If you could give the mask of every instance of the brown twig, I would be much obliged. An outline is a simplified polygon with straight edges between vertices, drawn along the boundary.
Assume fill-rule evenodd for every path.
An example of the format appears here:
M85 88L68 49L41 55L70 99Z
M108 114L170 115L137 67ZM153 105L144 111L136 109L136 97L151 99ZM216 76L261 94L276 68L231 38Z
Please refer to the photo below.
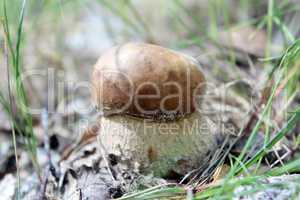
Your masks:
M242 134L244 135L248 135L251 131L250 131L252 126L254 123L258 118L259 113L263 105L267 102L271 92L271 84L273 84L273 80L272 80L267 83L265 88L262 90L262 94L260 99L258 103L259 104L254 105L253 110L254 110L251 115L244 129Z

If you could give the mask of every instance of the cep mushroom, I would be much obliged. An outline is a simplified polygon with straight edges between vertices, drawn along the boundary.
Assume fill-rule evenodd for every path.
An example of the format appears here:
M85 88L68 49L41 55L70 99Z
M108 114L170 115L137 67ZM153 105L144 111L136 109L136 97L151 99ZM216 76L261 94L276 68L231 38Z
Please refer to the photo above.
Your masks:
M216 149L217 140L216 133L211 128L210 120L200 113L201 101L198 97L204 94L205 86L205 78L196 60L183 54L156 45L141 43L129 43L109 49L103 53L94 67L92 78L92 98L98 109L103 115L100 120L99 140L107 153L116 155L129 160L138 165L142 172L152 172L157 176L165 176L173 172L183 174L198 167L208 153Z

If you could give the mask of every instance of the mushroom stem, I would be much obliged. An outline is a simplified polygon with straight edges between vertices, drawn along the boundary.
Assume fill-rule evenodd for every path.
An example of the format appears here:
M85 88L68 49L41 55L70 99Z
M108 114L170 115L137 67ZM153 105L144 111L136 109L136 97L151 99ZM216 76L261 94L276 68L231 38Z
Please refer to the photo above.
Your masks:
M200 113L196 112L179 120L168 122L156 122L143 119L117 115L102 118L99 138L108 153L112 153L118 156L122 159L129 160L140 168L144 172L152 172L157 176L163 176L173 172L183 174L200 166L204 158L217 144L217 138L212 129L213 125L211 121L205 117L200 117Z

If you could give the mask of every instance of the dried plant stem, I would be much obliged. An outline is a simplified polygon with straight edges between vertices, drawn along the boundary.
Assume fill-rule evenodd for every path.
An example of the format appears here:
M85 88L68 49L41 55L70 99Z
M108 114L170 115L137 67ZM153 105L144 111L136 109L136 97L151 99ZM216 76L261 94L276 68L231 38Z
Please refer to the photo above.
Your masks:
M102 156L109 173L110 173L111 177L113 181L116 181L116 179L112 170L112 168L110 162L108 160L108 154L104 146L101 141L100 137L98 135L97 140L98 144L99 144Z
M43 109L42 115L41 117L42 125L44 132L44 147L47 154L47 165L44 172L44 177L42 181L41 182L40 192L39 196L39 200L42 200L46 198L45 194L48 181L49 171L50 173L50 168L53 166L51 157L50 146L49 136L48 121L48 111L47 109Z

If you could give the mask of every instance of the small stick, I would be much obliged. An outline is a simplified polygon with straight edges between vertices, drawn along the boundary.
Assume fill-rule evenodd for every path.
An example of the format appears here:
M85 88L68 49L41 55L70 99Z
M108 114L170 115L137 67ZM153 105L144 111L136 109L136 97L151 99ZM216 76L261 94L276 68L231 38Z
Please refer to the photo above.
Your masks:
M110 174L114 182L115 180L116 182L116 179L111 169L111 165L107 158L108 158L108 155L103 144L102 143L99 137L97 137L97 140L100 146L101 153L106 166L107 166L108 171Z
M48 163L47 164L44 174L44 178L42 181L40 191L39 200L43 200L46 198L45 195L47 185L48 181L48 177L49 175L50 169L53 165L51 157L50 149L50 145L48 131L48 111L47 109L43 109L41 120L42 126L44 130L44 147L47 154Z

